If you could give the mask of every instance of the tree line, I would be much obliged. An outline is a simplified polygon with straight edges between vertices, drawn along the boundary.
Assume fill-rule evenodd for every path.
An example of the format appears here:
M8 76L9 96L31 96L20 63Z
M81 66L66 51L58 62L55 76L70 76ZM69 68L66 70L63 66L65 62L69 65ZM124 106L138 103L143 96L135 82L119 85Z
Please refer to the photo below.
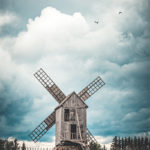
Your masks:
M122 138L115 136L112 141L112 142L110 150L150 150L150 138L146 137L126 137ZM0 139L0 150L26 150L26 147L24 142L21 147L19 145L17 139L12 140ZM90 150L107 150L104 144L103 148L100 144L92 142L89 145Z
M104 144L103 148L100 144L93 142L92 141L89 145L90 150L107 150Z
M111 150L150 150L150 139L147 137L136 137L136 136L132 138L130 137L126 137L122 138L115 136L113 139L111 146Z
M20 149L17 139L11 140L4 139L0 139L0 150L20 150ZM26 150L26 147L24 142L21 147L21 150Z

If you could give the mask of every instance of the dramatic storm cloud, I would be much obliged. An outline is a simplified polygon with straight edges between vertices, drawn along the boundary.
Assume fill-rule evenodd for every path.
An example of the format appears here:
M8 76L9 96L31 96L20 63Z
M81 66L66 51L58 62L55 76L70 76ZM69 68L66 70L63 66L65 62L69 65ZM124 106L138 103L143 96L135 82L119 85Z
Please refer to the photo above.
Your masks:
M50 76L62 90L66 95L73 91L79 92L90 82L99 75L102 77L106 85L86 102L89 107L87 123L88 127L101 143L106 144L110 142L113 136L119 136L150 135L150 130L149 126L150 122L150 92L149 94L150 86L150 57L149 42L150 38L149 21L149 0L143 0L139 2L135 0L124 0L120 2L116 0L106 0L100 2L96 0L94 2L86 1L81 2L73 0L60 6L57 0L53 2L44 1L34 5L25 4L24 0L16 2L11 5L11 1L7 0L1 0L0 27L0 84L0 137L14 136L21 139L29 139L28 134L43 120L50 114L57 105L56 101L49 94L33 77L33 73L42 67ZM52 128L46 136L41 140L46 141L52 140L54 135L54 128ZM97 24L93 23L96 19L100 22ZM33 4L35 1L31 0L29 4ZM117 13L122 10L121 14Z

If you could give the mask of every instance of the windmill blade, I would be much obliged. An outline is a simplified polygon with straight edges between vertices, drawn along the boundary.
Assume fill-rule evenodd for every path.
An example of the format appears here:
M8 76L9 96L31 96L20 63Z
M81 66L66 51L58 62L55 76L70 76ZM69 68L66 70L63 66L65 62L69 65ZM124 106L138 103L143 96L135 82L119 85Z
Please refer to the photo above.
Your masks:
M87 135L87 143L90 144L91 142L94 143L98 143L94 136L92 134L88 129L87 127L87 133L86 131Z
M96 79L87 86L79 93L78 94L79 97L84 101L90 97L91 96L97 91L104 85L105 85L104 81L102 80L100 76L99 75Z
M63 101L64 100L66 96L64 94L59 88L53 81L45 72L41 67L34 75L37 79L47 90L57 101L59 103Z
M36 142L50 129L55 123L55 111L53 111L46 119L33 130L29 135L30 138L35 142Z

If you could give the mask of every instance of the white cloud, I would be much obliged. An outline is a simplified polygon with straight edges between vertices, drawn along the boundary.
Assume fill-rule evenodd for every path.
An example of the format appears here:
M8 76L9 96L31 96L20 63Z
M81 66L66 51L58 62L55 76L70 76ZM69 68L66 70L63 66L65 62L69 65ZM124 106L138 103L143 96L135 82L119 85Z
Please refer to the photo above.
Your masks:
M110 68L104 60L112 57L119 59L121 59L122 56L120 51L117 56L113 56L113 52L114 53L118 52L116 46L118 42L120 36L119 32L112 27L111 24L107 25L106 23L104 27L96 29L90 26L83 16L79 13L75 13L71 16L60 12L54 8L48 7L43 10L40 16L35 18L34 20L30 19L27 25L27 31L21 33L16 37L11 44L11 49L6 47L6 49L11 53L12 59L20 63L26 63L30 62L36 67L46 66L47 68L51 68L51 72L56 72L63 75L63 81L66 78L71 80L74 78L82 77L84 72L89 73L91 68L91 71L94 66L101 67L100 64L104 64L103 69L106 66ZM65 71L69 69L69 72Z
M95 136L95 137L99 144L100 143L103 147L105 145L108 150L110 150L111 145L113 137L109 136L107 137L99 136Z
M50 56L54 53L62 52L68 50L66 49L72 48L72 44L79 38L81 37L89 31L88 26L84 18L80 13L76 13L72 16L65 14L64 14L53 8L49 7L47 7L41 12L41 16L40 17L36 17L34 20L30 19L29 18L29 22L27 25L27 31L25 32L20 33L16 40L13 54L21 59L33 60L39 58L44 55L45 56L49 53Z
M4 13L0 13L0 28L5 25L13 23L18 20L17 16L13 14L8 12L9 13L2 14Z
M150 112L149 108L142 108L137 112L130 112L126 114L122 120L127 122L132 121L139 121L140 119L141 122L146 119L143 117L145 116L149 116ZM150 116L149 118L146 118L150 120Z

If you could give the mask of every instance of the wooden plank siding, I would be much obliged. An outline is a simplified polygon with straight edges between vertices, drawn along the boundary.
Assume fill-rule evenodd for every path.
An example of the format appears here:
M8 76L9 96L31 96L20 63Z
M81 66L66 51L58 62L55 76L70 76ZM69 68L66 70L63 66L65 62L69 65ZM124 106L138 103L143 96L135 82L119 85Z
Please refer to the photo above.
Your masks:
M74 91L65 101L65 102L60 105L56 110L56 145L59 145L61 142L62 141L82 142L86 143L86 112L87 106L78 96ZM75 110L75 116L75 120L71 120L70 117L68 121L65 121L64 118L65 109L69 109L69 113L70 115L70 111L74 112L73 110ZM71 139L71 124L76 125L76 137L75 139ZM80 133L81 130L81 135ZM78 116L78 120L77 118Z

